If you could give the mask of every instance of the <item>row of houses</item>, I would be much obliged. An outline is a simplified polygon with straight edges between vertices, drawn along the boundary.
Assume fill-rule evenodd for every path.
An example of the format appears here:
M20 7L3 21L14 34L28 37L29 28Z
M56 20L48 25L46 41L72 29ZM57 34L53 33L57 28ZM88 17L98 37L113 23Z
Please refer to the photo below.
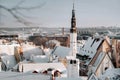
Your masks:
M78 47L77 59L72 58L71 59L69 55L73 53L69 47L59 46L57 46L53 49L42 49L41 47L24 43L22 46L18 44L16 45L4 45L6 44L0 45L0 52L1 70L4 71L10 71L8 70L20 72L26 73L24 72L37 73L50 73L49 70L49 69L53 69L51 70L51 74L52 74L57 71L60 75L63 80L62 76L63 77L74 76L78 75L79 77L77 78L85 76L84 78L88 78L88 80L93 80L90 78L95 77L96 79L94 80L100 79L102 75L104 76L104 74L108 74L106 71L111 69L112 70L119 68L119 40L114 40L116 39L111 40L107 37L89 37L88 40L85 41L84 45ZM108 76L105 76L106 77L108 78ZM117 76L119 76L118 74ZM57 77L56 79L58 79Z

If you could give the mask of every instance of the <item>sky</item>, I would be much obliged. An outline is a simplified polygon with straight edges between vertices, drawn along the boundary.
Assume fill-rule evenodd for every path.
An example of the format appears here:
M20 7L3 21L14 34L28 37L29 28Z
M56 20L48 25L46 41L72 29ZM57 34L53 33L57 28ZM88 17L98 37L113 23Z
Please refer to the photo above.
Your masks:
M33 23L32 26L47 27L70 27L71 25L71 19L73 3L73 0L26 0L19 6L26 7L31 7L41 5L41 6L42 7L27 11L23 10L19 11L25 16L26 20L27 20ZM120 0L75 0L75 10L77 26L78 28L83 27L98 27L103 26L107 27L112 26L116 26L120 27ZM8 12L0 8L0 27L23 27L24 25L20 23L18 23L16 19ZM17 5L22 0L0 0L0 5L3 5L8 8L11 8Z

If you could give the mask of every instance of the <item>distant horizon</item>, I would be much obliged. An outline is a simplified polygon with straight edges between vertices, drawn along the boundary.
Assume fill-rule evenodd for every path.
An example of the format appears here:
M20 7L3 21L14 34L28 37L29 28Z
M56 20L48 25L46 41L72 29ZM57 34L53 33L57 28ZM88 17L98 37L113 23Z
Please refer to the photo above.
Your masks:
M50 27L44 26L46 27L34 26L29 27L27 26L22 26L24 27L21 26L19 27L0 27L1 28L71 28L71 26L69 27ZM76 27L79 28L120 28L120 26L95 26L87 27L89 26L85 27Z

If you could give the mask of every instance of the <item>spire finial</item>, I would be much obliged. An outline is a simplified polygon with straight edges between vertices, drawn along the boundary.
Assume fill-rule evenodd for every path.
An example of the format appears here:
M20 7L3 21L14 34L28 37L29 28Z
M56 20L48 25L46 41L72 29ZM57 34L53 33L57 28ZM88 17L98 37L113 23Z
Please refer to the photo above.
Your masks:
M73 3L73 11L74 9L74 1Z
M73 11L74 9L75 0L73 0Z
M75 0L73 0L73 6L72 13L72 17L75 17L75 12L74 8Z
M76 0L73 0L73 7L72 12L71 25L71 33L76 32L76 21L75 14L74 5L74 1Z

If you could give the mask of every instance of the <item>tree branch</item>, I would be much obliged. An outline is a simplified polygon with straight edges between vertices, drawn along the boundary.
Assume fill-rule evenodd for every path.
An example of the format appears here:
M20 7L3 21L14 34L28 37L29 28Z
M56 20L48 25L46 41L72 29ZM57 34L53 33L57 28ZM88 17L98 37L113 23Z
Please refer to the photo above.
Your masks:
M20 5L26 1L24 0L20 0L22 1L18 2L18 4L12 8L9 8L5 6L0 4L0 8L6 11L14 17L18 22L23 24L27 26L32 25L30 24L34 24L33 23L26 20L25 18L29 18L26 16L22 13L21 14L21 10L23 10L27 11L36 9L40 8L46 4L46 2L43 3L43 4L35 6L29 7L21 7Z

